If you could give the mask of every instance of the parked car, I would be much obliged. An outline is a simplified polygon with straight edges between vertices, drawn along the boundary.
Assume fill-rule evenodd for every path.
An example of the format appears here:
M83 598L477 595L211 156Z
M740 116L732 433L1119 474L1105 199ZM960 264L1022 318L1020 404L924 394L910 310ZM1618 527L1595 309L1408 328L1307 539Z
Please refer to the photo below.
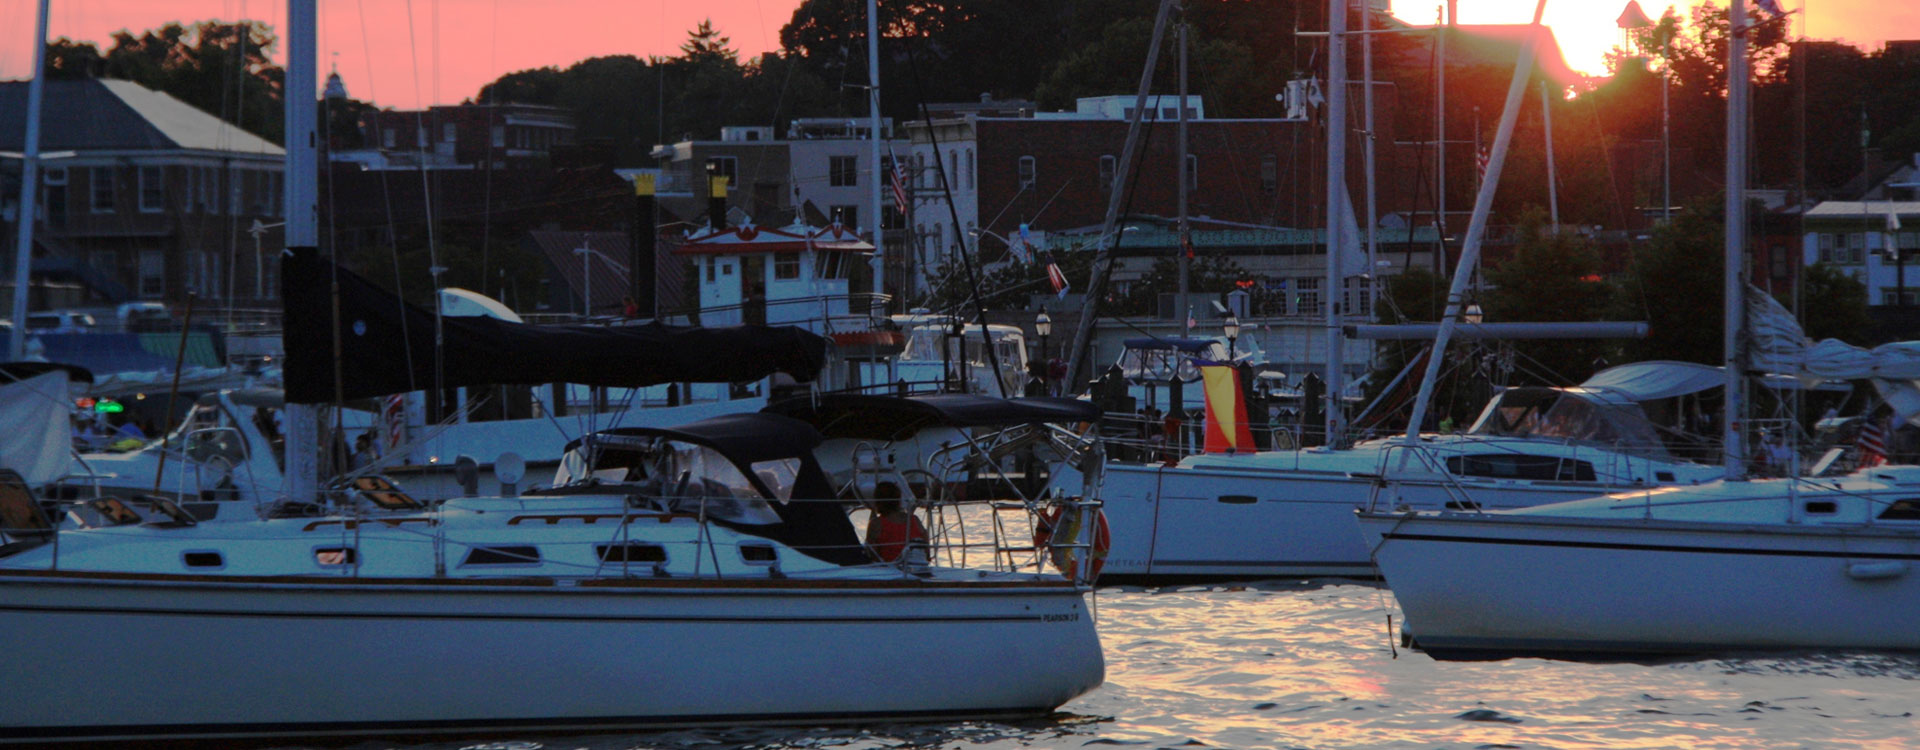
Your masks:
M27 330L34 331L60 333L83 332L96 326L96 321L91 314L74 311L46 311L29 313L27 317Z
M162 330L172 327L175 319L165 303L156 301L123 302L116 310L118 321L123 330L132 331L141 331Z

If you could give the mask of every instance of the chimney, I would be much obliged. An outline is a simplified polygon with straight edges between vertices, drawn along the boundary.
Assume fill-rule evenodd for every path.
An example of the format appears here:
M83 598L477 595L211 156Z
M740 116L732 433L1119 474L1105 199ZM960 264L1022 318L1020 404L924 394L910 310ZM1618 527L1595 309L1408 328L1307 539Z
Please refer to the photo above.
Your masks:
M636 317L644 319L657 318L656 282L657 224L655 207L656 203L656 175L649 173L634 174L634 213L631 224L628 260L630 286L629 293L638 306Z

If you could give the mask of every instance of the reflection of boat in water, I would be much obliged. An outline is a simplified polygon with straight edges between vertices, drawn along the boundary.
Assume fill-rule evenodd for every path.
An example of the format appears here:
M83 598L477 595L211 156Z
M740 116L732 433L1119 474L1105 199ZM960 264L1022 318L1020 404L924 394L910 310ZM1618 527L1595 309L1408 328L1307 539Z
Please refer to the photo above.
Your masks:
M1419 448L1408 448L1400 438L1363 441L1348 448L1194 455L1168 467L1157 461L1111 462L1100 487L1116 540L1107 568L1107 580L1168 580L1285 575L1375 575L1368 549L1353 532L1352 512L1373 503L1433 510L1470 507L1517 508L1627 490L1695 484L1721 477L1722 468L1675 458L1638 404L1642 399L1674 395L1674 387L1717 385L1717 370L1678 363L1649 363L1619 367L1595 376L1591 383L1641 382L1651 389L1637 392L1614 387L1516 388L1499 393L1465 434L1423 435ZM1697 377L1704 368L1711 380Z

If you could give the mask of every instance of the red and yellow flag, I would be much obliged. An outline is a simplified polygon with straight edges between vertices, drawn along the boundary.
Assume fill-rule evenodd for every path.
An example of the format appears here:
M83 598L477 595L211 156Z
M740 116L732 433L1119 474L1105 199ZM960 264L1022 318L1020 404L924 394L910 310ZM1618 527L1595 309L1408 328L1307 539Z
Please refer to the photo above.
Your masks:
M1200 366L1205 397L1206 419L1204 450L1208 453L1226 453L1255 452L1255 447L1247 417L1247 408L1236 368L1222 364L1209 364Z

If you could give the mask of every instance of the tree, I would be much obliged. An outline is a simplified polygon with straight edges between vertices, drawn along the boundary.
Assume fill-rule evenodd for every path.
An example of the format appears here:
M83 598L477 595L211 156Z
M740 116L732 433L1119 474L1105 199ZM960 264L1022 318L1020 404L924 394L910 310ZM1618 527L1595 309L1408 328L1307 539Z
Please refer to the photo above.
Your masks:
M1801 315L1803 330L1809 339L1818 341L1830 338L1861 346L1869 345L1873 324L1867 310L1868 300L1866 287L1847 272L1830 264L1820 263L1805 268L1801 281ZM1781 303L1792 310L1791 299L1782 299Z
M1717 204L1704 200L1675 215L1673 221L1654 230L1650 244L1637 251L1616 299L1615 319L1647 319L1649 328L1647 338L1626 343L1624 352L1630 361L1673 360L1719 365L1723 358L1724 281L1723 216Z
M271 56L277 41L269 25L248 20L235 24L204 20L188 27L174 22L136 36L127 30L115 33L113 47L103 56L92 43L60 38L46 45L50 78L112 78L129 80L166 94L277 143L282 139L284 70L272 63Z
M1601 279L1598 253L1590 241L1573 233L1552 231L1537 207L1522 216L1517 230L1519 237L1512 255L1485 273L1491 288L1482 301L1486 318L1503 322L1600 321L1612 307L1613 289ZM1602 366L1618 357L1618 348L1612 341L1593 339L1515 341L1503 344L1516 352L1515 379L1505 383L1558 386L1581 382Z
M738 63L738 53L730 47L730 37L722 36L718 30L713 27L711 19L703 19L689 34L689 39L681 45L682 59L695 65L719 62Z

